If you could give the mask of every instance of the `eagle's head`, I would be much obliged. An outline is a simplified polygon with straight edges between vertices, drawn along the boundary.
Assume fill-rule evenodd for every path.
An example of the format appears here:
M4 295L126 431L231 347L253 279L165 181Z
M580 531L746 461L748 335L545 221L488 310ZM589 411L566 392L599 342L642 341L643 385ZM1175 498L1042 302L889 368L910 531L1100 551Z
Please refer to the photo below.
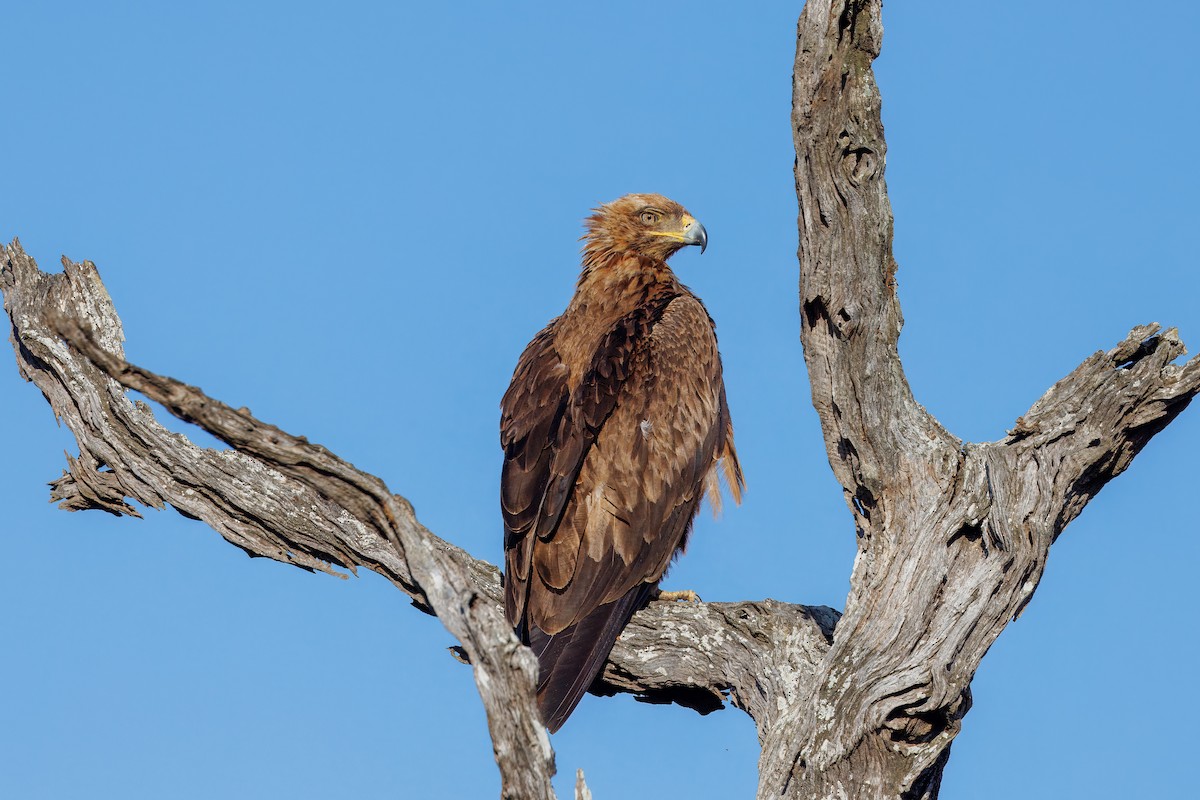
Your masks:
M636 254L663 262L686 245L699 245L702 253L708 244L705 228L679 204L659 194L630 194L599 207L585 222L587 230L583 238L585 261L590 265L597 265L613 257Z

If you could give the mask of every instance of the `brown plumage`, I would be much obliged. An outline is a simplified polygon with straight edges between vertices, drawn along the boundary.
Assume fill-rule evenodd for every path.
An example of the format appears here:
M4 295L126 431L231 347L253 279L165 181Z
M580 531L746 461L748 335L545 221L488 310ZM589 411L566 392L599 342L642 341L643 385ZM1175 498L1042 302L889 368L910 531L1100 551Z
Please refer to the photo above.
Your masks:
M682 550L703 494L719 505L717 469L721 464L734 498L739 501L743 482L734 444L713 323L700 301L676 279L665 260L687 244L706 245L706 232L679 204L659 195L629 195L599 208L587 221L582 271L569 307L537 335L522 354L502 403L501 442L505 452L501 481L501 502L505 527L505 592L507 619L539 658L538 704L544 722L552 732L561 726L598 674L622 628L657 587L675 553Z

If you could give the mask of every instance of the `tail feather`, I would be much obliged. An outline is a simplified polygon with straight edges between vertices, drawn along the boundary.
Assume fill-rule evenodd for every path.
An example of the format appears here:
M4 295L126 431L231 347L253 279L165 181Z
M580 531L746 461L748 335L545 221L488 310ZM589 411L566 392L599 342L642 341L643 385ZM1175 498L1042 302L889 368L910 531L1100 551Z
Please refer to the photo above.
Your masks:
M639 584L619 599L597 608L577 623L554 635L548 635L532 624L527 628L529 643L539 661L538 706L543 722L552 733L559 729L578 704L601 670L614 644L630 618L638 610L654 588L653 584Z

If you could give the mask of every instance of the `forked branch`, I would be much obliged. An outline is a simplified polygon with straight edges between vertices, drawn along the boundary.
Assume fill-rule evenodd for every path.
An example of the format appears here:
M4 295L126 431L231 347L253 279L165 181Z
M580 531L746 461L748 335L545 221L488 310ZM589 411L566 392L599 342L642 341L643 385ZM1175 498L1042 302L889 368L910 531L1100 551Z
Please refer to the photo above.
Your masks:
M759 787L769 786L789 797L935 797L951 743L970 704L969 682L988 647L1030 598L1042 575L1049 546L1085 503L1200 391L1200 361L1172 364L1184 350L1173 330L1156 337L1157 325L1137 329L1111 352L1096 354L1050 390L1002 442L963 444L915 402L896 351L901 322L892 245L893 222L884 179L886 149L872 64L883 41L879 0L810 0L801 16L794 79L793 113L800 240L802 338L815 406L820 416L830 463L857 524L859 549L847 604L833 644L803 701L794 705L764 743Z

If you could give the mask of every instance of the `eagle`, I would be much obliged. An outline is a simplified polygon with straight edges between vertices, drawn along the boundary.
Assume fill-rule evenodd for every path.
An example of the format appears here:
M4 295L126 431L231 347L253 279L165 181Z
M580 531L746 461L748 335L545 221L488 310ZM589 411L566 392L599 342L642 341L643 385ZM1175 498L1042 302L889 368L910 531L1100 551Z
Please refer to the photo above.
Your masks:
M597 208L584 224L581 273L569 306L534 337L521 355L501 404L500 438L504 453L500 489L504 526L506 615L521 641L531 647L539 661L537 700L542 721L552 733L560 728L600 672L613 645L633 614L658 592L658 585L675 555L683 550L703 495L719 510L721 474L738 503L745 483L735 449L714 324L700 300L678 281L666 261L686 245L707 246L706 229L679 204L658 194L631 194Z

